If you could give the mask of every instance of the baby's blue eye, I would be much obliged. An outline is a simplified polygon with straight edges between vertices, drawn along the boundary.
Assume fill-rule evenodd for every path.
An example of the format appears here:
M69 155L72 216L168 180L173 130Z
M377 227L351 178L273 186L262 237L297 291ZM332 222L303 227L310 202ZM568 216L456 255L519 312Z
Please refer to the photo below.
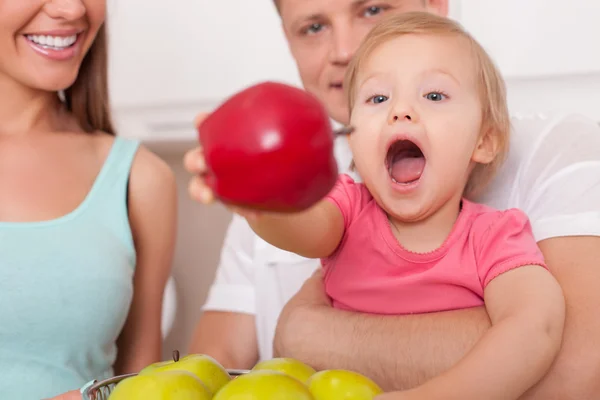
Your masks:
M426 94L425 98L431 101L437 102L442 101L446 96L442 93L436 92L432 92L427 94Z
M371 102L375 104L379 104L384 102L387 101L388 97L381 95L376 95L378 96L373 96L370 100Z

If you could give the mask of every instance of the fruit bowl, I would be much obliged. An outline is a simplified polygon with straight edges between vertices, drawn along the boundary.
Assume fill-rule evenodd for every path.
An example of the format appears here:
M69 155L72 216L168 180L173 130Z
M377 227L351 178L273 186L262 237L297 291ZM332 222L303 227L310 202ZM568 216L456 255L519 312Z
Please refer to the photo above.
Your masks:
M125 379L129 377L135 376L137 374L129 374L115 377L101 381L96 382L90 386L83 390L82 396L82 400L107 400L111 392L118 383ZM248 373L250 371L246 370L228 369L227 372L233 377L234 377Z

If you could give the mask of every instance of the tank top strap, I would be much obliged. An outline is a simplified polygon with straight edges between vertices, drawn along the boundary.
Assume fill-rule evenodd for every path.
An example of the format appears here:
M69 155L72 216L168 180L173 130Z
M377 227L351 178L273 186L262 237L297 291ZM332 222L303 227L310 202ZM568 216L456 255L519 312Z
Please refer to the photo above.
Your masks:
M117 136L90 193L89 203L85 213L87 218L93 219L95 223L111 227L116 235L126 244L133 248L133 240L129 223L128 202L128 191L131 168L140 145L139 141L120 137Z
M134 159L140 144L139 141L120 137L115 137L112 147L97 178L97 190L101 192L115 190L125 190L124 194L127 194L127 184Z

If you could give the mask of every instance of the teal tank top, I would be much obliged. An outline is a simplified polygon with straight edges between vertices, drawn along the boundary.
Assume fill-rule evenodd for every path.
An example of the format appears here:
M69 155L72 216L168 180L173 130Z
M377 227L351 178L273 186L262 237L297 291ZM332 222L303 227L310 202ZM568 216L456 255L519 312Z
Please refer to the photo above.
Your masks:
M38 400L79 388L92 379L102 379L113 376L112 368L117 355L116 340L124 325L132 299L136 256L128 218L127 197L130 168L138 147L137 142L117 137L88 195L74 211L57 219L41 222L12 223L0 222L0 399Z

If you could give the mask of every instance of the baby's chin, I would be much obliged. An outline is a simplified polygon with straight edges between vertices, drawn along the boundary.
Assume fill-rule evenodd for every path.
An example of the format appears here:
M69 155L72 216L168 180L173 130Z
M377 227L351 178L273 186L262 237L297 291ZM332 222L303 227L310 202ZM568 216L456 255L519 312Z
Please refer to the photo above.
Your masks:
M430 217L435 211L423 204L422 201L412 198L399 199L392 196L391 195L379 194L375 186L370 192L374 199L382 210L384 211L390 220L399 222L405 224L420 222Z

